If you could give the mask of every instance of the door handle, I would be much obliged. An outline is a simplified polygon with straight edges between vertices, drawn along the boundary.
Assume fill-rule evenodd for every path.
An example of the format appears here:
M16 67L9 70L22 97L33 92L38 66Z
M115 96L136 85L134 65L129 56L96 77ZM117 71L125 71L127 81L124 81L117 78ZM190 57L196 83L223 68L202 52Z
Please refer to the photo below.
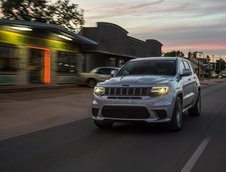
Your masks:
M188 80L189 81L191 81L190 77Z

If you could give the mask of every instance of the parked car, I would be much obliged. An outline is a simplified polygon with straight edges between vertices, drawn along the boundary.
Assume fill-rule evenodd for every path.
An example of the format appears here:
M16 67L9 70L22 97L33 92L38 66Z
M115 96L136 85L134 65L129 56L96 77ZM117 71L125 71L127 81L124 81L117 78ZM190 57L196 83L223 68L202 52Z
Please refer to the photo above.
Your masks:
M219 78L225 78L226 76L226 71L224 70L219 73Z
M182 113L187 110L191 116L199 116L201 113L201 91L199 79L193 70L189 61L179 57L151 57L149 58L145 58L135 59L128 62L121 68L115 76L108 80L98 83L93 92L92 111L92 117L97 127L102 128L109 128L116 122L135 122L140 121L150 123L167 123L170 129L177 131L181 129L183 120Z
M219 76L216 72L212 72L210 76L212 78L219 78Z
M116 67L98 67L96 68L95 68L88 73L79 73L79 82L80 84L84 84L90 87L95 87L98 82L101 82L106 80L110 78L111 78L111 72L114 70L116 72L120 69Z

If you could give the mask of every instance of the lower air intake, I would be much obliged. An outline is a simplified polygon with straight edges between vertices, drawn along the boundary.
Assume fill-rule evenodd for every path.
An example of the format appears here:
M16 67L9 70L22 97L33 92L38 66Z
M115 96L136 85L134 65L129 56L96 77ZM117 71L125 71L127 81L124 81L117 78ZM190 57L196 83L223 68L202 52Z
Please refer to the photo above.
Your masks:
M102 110L102 116L104 117L113 118L117 118L134 119L146 119L150 117L150 115L148 111L145 107L141 107L121 106L104 106Z

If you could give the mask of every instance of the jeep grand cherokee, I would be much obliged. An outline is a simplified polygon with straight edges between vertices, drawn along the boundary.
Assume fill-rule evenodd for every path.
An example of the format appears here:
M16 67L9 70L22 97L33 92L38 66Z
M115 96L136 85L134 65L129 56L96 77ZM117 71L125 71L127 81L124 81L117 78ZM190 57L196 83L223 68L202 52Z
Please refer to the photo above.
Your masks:
M149 123L167 123L170 129L179 131L182 126L182 113L187 110L191 116L199 116L201 112L201 98L200 94L201 92L199 79L194 72L189 61L179 57L150 57L146 58L141 58L132 60L128 62L110 79L100 83L94 88L92 106L92 117L96 125L101 128L108 128L112 126L114 122L128 122L141 121Z

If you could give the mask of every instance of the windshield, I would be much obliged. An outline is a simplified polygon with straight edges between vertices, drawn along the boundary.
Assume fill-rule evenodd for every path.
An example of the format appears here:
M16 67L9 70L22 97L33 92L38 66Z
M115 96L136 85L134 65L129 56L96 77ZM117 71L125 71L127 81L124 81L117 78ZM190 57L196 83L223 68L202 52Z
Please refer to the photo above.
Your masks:
M135 75L175 75L176 73L176 60L145 60L141 61L133 61L129 62L118 72L116 76L120 76Z

